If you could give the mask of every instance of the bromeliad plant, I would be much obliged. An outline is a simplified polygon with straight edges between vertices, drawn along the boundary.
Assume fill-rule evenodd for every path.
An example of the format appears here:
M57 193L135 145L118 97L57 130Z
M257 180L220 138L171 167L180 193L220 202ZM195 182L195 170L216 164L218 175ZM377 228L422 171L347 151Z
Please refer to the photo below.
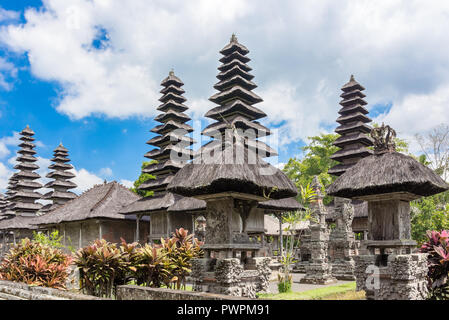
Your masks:
M64 254L60 249L25 238L18 244L11 248L0 266L0 279L26 283L30 285L49 287L59 289L65 289L65 285L70 272L69 269L72 259L69 255Z
M449 230L444 230L440 232L434 231L427 231L428 241L423 244L420 250L420 252L428 254L427 259L429 268L427 277L428 281L428 286L430 294L429 298L435 300L449 300L449 284L448 280L449 270Z

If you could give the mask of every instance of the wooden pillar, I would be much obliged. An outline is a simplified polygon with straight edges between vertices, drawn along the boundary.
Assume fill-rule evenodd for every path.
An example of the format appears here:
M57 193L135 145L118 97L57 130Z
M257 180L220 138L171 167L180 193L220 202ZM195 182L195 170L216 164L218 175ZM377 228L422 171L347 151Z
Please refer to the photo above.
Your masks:
M280 249L280 256L282 257L284 254L283 243L283 238L282 221L282 214L280 213L278 213L274 215L278 218L279 222L279 231Z
M15 246L16 244L16 240L15 231L13 231L13 242Z
M3 229L2 233L3 239L3 246L2 250L5 254L6 250L6 233Z
M140 241L140 223L141 215L139 214L137 215L136 216L136 226L135 241L138 242Z
M98 221L99 227L99 239L101 240L103 238L102 229L102 225L101 221Z
M63 228L63 245L66 246L66 226L64 223Z
M80 223L79 234L79 248L82 248L82 223Z

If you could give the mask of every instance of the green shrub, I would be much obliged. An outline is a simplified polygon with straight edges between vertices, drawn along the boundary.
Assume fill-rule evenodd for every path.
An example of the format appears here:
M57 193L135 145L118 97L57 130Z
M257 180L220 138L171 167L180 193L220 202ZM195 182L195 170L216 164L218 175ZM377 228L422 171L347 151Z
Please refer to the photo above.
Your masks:
M152 287L158 287L165 286L169 288L186 288L185 279L191 271L191 261L202 254L200 247L201 243L194 239L192 235L188 235L188 231L181 228L174 233L171 239L161 239L161 244L146 244L142 246L136 243L128 244L123 240L119 247L104 240L97 240L91 245L80 249L76 252L74 261L80 271L80 281L81 288L85 293L100 297L111 297L115 292L116 286L129 283Z
M25 238L18 244L11 248L0 266L0 279L25 283L31 285L48 287L60 289L65 289L65 284L69 275L69 267L72 260L70 256L63 253L60 249Z
M292 287L291 276L289 280L290 281L284 281L278 282L278 289L279 293L287 293L292 291Z

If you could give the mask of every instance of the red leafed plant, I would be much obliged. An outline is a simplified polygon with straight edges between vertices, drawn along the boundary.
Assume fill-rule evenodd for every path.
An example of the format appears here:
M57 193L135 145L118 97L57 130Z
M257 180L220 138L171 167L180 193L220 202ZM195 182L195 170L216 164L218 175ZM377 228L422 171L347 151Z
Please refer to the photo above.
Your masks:
M42 244L36 241L32 241L26 238L10 250L0 266L0 279L19 282L23 282L31 285L48 287L60 289L65 289L65 284L69 275L69 267L72 261L71 257L65 254L60 250L47 245Z
M442 299L446 300L449 299L449 284L448 280L449 268L449 230L444 230L440 232L434 231L428 231L427 234L429 240L421 246L420 252L428 254L428 284L430 295L430 299Z

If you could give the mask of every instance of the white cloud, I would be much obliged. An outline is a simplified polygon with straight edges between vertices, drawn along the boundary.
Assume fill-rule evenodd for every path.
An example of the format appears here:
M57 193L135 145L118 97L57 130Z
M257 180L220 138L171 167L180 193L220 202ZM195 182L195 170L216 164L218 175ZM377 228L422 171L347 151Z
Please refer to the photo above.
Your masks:
M123 179L119 181L121 182L120 183L126 187L128 188L132 188L134 185L133 186L134 182L129 180Z
M281 6L275 1L265 1L263 5L256 1L159 1L136 0L132 2L100 0L48 0L44 2L45 10L29 9L25 11L26 25L13 24L0 29L0 39L11 51L28 55L32 73L40 79L57 82L64 88L55 106L59 112L77 119L92 115L123 118L134 116L155 116L160 82L172 66L185 83L186 95L192 118L198 121L213 104L206 99L214 93L212 86L216 79L219 51L226 43L231 33L236 32L241 42L249 47L255 81L261 87L255 90L265 101L258 106L270 116L262 122L280 129L281 145L300 140L336 125L340 88L353 72L357 80L366 87L368 108L379 103L391 102L393 106L385 118L405 135L411 135L414 130L424 130L447 120L447 113L441 116L441 108L447 100L447 90L449 86L449 42L445 41L449 27L449 2L409 0L388 1L384 0L339 1L324 0L284 1ZM93 40L103 41L99 49L91 45ZM106 40L98 38L102 30L106 30Z
M75 177L70 181L73 181L76 185L77 183L77 188L73 189L72 191L78 194L79 194L94 186L94 185L103 183L104 180L96 175L87 171L86 169L79 169L81 170L72 169L71 172L75 174Z
M0 159L2 159L11 154L11 152L9 148L11 146L17 146L20 142L19 137L20 139L20 136L18 132L13 132L13 135L11 136L4 137L0 138Z
M9 177L11 176L12 172L13 171L10 171L8 167L6 167L1 161L0 163L0 192L5 192L8 184Z
M20 13L15 11L7 10L4 9L0 7L0 22L7 21L16 20L20 17Z
M101 168L99 172L99 175L105 177L111 177L113 174L113 172L111 168L107 167L105 168Z

